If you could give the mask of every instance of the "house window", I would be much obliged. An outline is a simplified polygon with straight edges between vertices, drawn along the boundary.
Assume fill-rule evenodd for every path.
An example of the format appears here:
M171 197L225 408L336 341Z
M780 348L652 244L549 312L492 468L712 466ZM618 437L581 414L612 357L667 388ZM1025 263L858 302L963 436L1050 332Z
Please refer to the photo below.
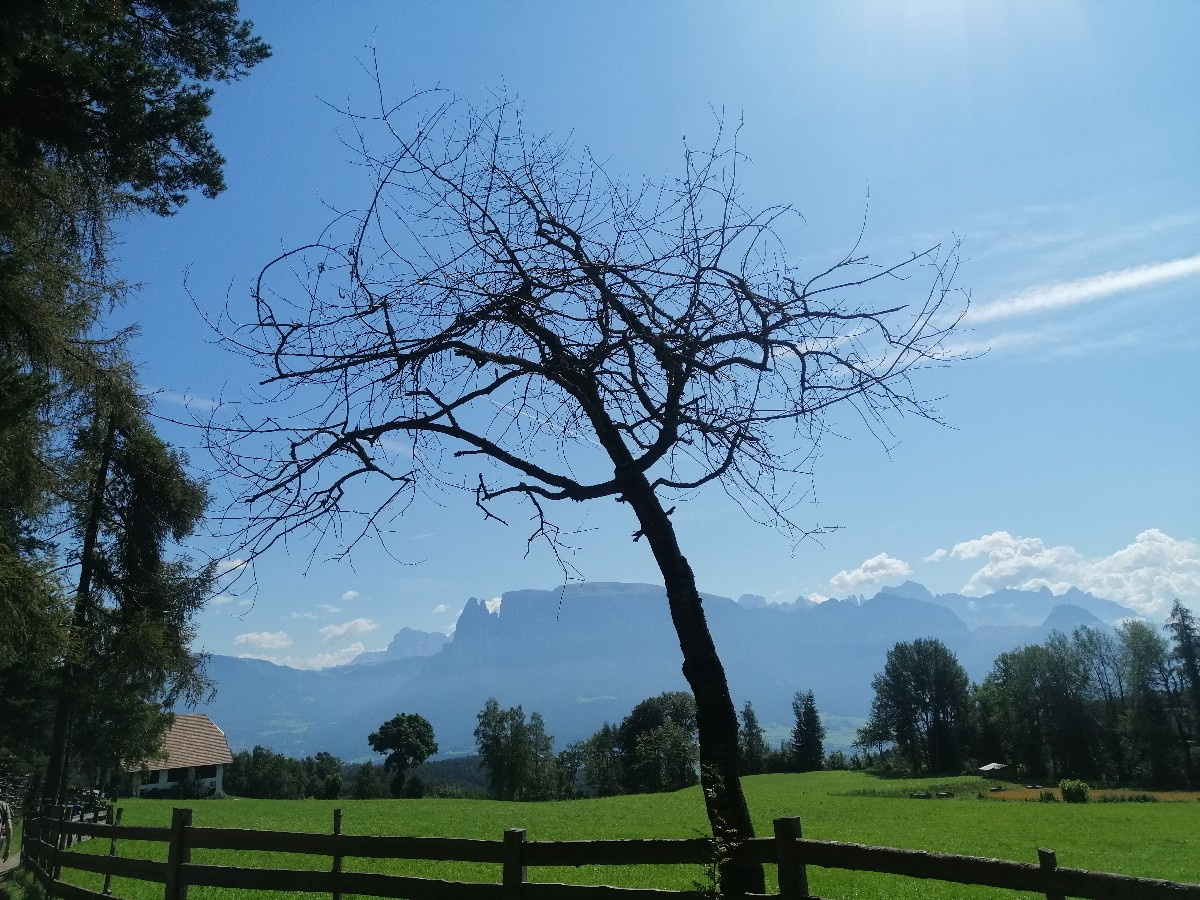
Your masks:
M167 782L182 782L187 778L188 772L188 768L174 768L169 770L167 778Z
M195 769L195 777L198 779L211 779L216 777L216 764L212 765L198 766Z

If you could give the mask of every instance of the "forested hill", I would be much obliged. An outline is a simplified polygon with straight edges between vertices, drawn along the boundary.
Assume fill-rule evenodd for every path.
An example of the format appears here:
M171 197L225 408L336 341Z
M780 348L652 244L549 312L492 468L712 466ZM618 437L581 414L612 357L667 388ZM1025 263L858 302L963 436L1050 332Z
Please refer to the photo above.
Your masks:
M214 656L208 668L218 687L215 699L201 707L225 730L235 750L260 744L289 755L304 756L325 750L347 759L369 756L366 736L398 711L420 713L433 724L443 754L472 750L476 714L490 697L542 713L559 746L588 736L605 721L619 722L638 701L662 691L687 689L680 671L681 658L661 586L594 582L551 591L522 590L505 593L495 612L475 598L465 604L452 639L434 653L442 636L398 635L391 652L373 655L357 664L317 671L295 670L259 660ZM811 689L824 716L866 717L873 696L871 682L893 644L921 637L937 637L954 652L973 679L983 679L999 652L1044 640L1054 628L1069 633L1076 625L1107 626L1135 612L1076 590L1064 595L1009 590L983 597L932 596L917 584L883 590L873 598L779 605L705 595L704 604L738 705L751 700L763 724L791 722L793 694Z

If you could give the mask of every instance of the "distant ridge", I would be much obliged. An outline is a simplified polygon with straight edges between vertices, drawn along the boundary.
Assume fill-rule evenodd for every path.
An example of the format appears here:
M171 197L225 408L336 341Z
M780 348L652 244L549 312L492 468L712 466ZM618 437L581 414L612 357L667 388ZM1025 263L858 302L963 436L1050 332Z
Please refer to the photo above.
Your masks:
M427 632L403 627L393 638L388 647L381 651L369 651L360 654L346 665L373 665L383 662L414 657L423 657L432 655L440 650L450 639L448 635L435 632Z
M296 670L258 660L214 656L209 670L218 687L215 699L198 707L225 731L235 751L259 744L299 757L326 750L349 760L371 756L365 737L397 712L419 712L431 721L443 753L472 752L475 716L489 697L542 714L559 747L588 736L605 721L619 721L638 701L662 691L687 689L680 671L681 657L661 586L623 583L581 583L550 590L525 589L503 593L498 608L474 597L465 603L452 638L404 628L386 649L339 667L316 671ZM757 597L728 598L703 594L704 605L737 704L752 700L761 723L790 726L792 696L799 690L813 690L823 715L855 721L869 714L872 681L895 642L933 636L948 644L975 681L984 678L999 652L1044 641L1054 628L1068 633L1077 625L1104 628L1137 614L1123 606L1074 590L1057 597L1047 591L1002 591L975 599L952 593L934 596L919 584L909 582L882 590L872 598L774 604Z

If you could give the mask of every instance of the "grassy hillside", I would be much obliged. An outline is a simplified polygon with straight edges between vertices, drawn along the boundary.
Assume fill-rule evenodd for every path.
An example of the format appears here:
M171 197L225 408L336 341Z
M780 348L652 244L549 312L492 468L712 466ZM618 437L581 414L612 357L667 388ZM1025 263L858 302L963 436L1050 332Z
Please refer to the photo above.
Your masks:
M744 782L759 834L769 834L773 817L800 815L805 837L920 849L1036 862L1038 846L1056 849L1060 865L1200 883L1200 803L1042 804L977 799L985 783L975 778L890 781L850 772L755 776ZM344 809L343 831L356 834L405 834L499 839L505 828L524 827L530 840L697 836L707 829L698 788L673 794L534 804L447 800L349 801L263 801L231 799L193 803L195 824L204 826L329 832L335 807ZM809 884L817 895L836 898L993 898L1005 894L906 879L812 868ZM688 888L702 873L682 866L529 871L531 880ZM499 880L498 867L479 865L347 860L347 870L395 872L461 880ZM195 862L325 869L329 860L299 856L197 851ZM167 824L173 803L161 801L125 801L126 824ZM133 900L161 897L161 888L119 879L113 894ZM912 800L909 791L932 788L956 791L955 799ZM230 893L193 889L189 900L228 900ZM128 841L121 855L134 855L140 848ZM77 873L81 883L93 884L93 876ZM107 852L94 841L89 850ZM140 845L141 852L152 853L151 845Z

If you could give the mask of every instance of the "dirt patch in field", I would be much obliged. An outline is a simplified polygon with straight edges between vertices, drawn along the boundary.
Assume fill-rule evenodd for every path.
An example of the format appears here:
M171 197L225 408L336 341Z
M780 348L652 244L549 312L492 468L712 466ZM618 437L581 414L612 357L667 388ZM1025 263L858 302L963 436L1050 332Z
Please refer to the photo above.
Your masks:
M1137 798L1151 796L1160 802L1193 802L1200 801L1200 791L1144 791L1133 789L1103 789L1091 788L1088 802L1115 802L1128 798L1127 802L1137 802ZM1003 791L987 792L984 796L988 799L1011 801L1038 801L1044 789L1052 789L1056 798L1061 801L1061 792L1055 787L1047 786L1043 788L1009 788ZM1101 798L1113 798L1109 801L1099 800Z

